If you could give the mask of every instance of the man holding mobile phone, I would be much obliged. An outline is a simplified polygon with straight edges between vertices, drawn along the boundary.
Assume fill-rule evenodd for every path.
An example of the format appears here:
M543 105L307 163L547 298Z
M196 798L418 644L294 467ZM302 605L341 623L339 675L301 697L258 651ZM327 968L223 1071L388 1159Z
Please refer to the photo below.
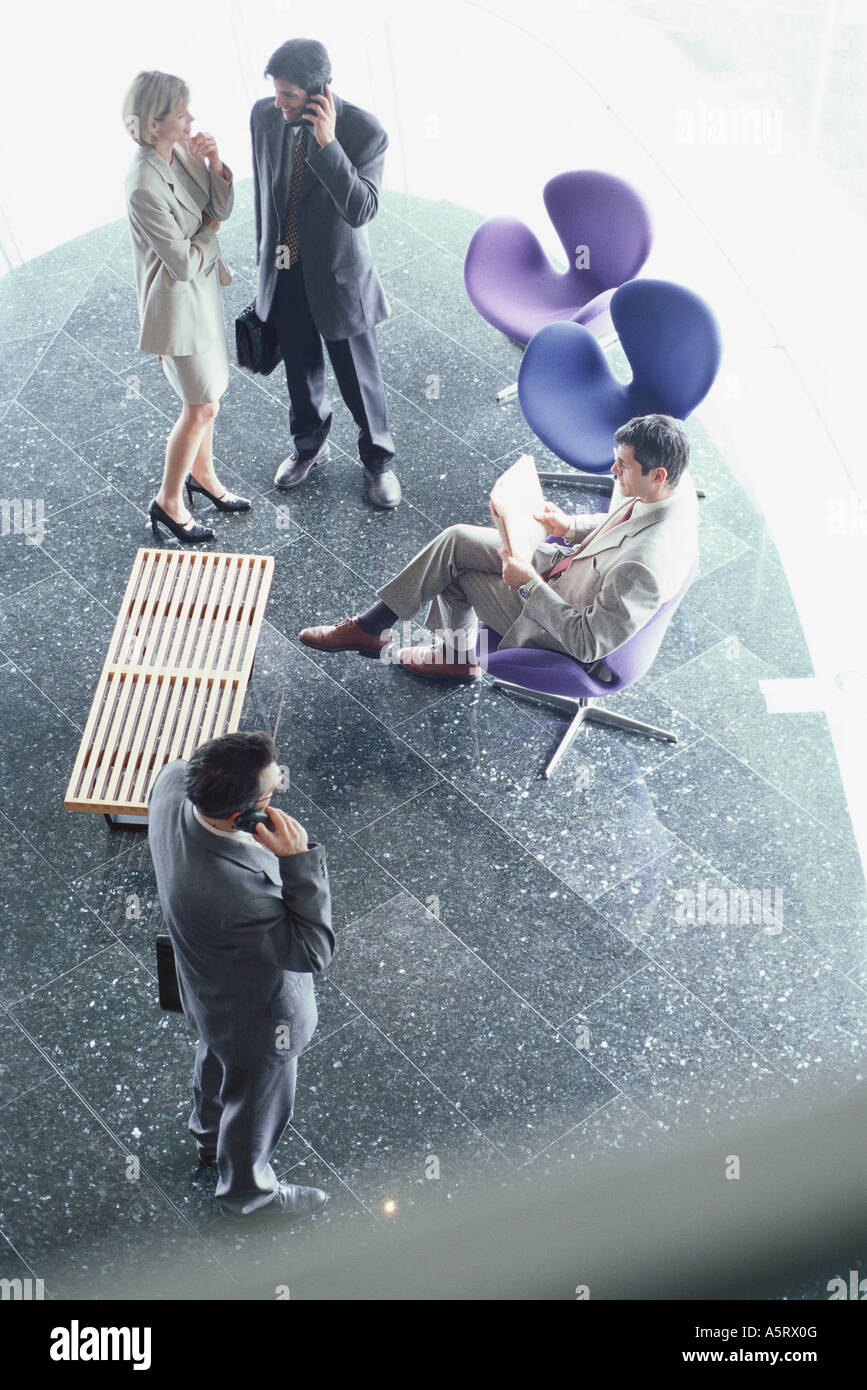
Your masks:
M320 1189L278 1182L270 1159L293 1114L298 1056L310 1041L319 1020L311 977L327 968L334 952L329 881L324 851L296 820L271 805L271 797L285 786L270 735L260 731L229 734L200 745L187 763L180 758L164 766L150 792L148 834L160 903L172 942L182 1005L186 1018L198 1034L194 1076L194 1105L188 1128L196 1139L200 1163L218 1168L217 1200L224 1215L246 1217L258 1213L293 1221L322 1209L328 1197Z
M376 117L332 94L330 61L324 45L312 40L292 39L273 52L264 72L274 81L275 98L255 102L251 115L258 278L255 313L274 330L285 366L294 450L278 467L274 483L285 490L299 486L327 456L332 417L325 391L325 349L342 397L358 426L358 448L370 501L379 508L392 509L401 501L401 487L392 467L394 452L376 340L376 325L388 318L390 310L371 258L365 227L378 212L379 189L388 137Z

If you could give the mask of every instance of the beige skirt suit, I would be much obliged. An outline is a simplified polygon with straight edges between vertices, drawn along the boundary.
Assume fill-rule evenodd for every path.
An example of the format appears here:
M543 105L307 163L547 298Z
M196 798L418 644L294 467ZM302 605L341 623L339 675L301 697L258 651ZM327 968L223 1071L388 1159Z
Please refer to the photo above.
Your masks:
M221 223L230 215L235 197L231 173L224 164L225 178L211 173L206 163L187 148L176 143L170 165L150 146L139 146L126 179L127 208L132 240L141 329L139 350L160 355L165 374L181 400L191 405L217 402L228 386L229 365L222 302L222 287L232 279L222 258L215 229L202 226L206 215Z

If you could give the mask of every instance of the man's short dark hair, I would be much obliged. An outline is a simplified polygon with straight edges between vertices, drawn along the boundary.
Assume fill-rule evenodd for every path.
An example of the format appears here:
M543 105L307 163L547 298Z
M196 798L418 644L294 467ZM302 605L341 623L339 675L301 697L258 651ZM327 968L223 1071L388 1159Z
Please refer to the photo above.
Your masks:
M278 78L311 92L320 86L331 82L331 63L325 46L318 41L305 39L292 39L281 45L269 58L265 71L265 77Z
M670 416L659 414L651 414L633 418L616 430L614 437L616 443L630 446L645 476L659 466L665 468L668 475L668 485L672 488L676 487L683 472L689 465L689 442L680 423Z
M261 794L260 774L270 764L276 761L276 748L269 734L263 731L231 733L204 743L198 747L188 761L185 777L186 796L203 815L218 818L227 818L235 812L252 806Z

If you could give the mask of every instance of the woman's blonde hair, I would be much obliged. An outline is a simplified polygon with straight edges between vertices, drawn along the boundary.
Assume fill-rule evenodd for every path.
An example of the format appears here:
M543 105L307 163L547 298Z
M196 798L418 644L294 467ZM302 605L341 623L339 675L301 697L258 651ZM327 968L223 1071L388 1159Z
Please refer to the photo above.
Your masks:
M124 124L131 137L140 145L153 145L156 138L150 127L153 120L161 120L179 109L185 108L189 101L189 89L181 78L157 71L144 71L137 75L126 94L122 110Z

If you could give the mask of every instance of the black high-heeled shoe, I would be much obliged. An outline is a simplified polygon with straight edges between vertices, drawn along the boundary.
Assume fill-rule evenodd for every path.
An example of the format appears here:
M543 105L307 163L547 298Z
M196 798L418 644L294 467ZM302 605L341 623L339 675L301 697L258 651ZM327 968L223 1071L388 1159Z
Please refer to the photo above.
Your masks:
M215 531L192 521L185 526L173 519L153 500L150 505L149 510L152 532L156 540L161 540L162 536L157 523L165 525L174 536L182 542L189 543L215 539Z
M227 491L219 498L213 495L199 483L193 479L191 475L187 475L185 483L189 506L193 509L193 492L200 493L206 496L214 505L220 511L232 513L249 510L251 505L250 500L231 493Z

